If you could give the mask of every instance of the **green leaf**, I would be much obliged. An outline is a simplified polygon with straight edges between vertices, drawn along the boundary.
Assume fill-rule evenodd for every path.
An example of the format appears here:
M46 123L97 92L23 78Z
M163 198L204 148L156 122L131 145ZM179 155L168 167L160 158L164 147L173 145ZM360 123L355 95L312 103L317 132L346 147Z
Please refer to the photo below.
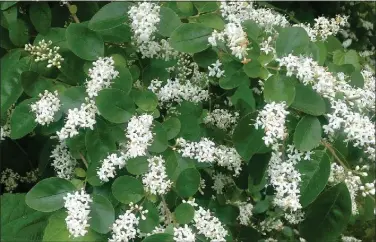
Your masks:
M85 60L94 61L99 57L103 57L104 53L104 43L102 37L97 33L89 29L85 24L79 23L71 23L66 30L66 37L68 46L73 53L79 57Z
M44 229L47 224L46 219L47 221L48 214L36 211L28 207L25 203L25 194L10 194L8 193L1 196L1 227L2 231L1 238L2 241L23 241L36 242L41 240L43 235Z
M327 49L328 52L330 53L335 51L336 50L342 50L343 48L342 44L337 38L333 36L329 36L326 40L325 45Z
M27 66L29 59L24 58L19 61L20 55L20 51L11 51L1 59L1 86L0 84L1 92L0 96L1 100L1 114L4 115L11 106L11 105L15 103L21 95L23 91L21 83L20 78L22 72L27 69Z
M62 53L64 60L61 64L61 68L59 69L64 75L70 79L69 85L70 84L75 85L83 83L87 77L87 76L84 71L84 67L85 61L80 58L70 51L69 51Z
M51 215L48 221L48 223L43 236L43 241L46 242L56 241L57 242L69 242L73 241L78 242L78 241L85 242L102 242L106 239L100 235L89 228L87 234L84 236L79 237L75 237L71 236L67 228L65 219L67 216L67 212L63 210L59 210Z
M317 61L319 65L324 65L327 55L327 50L325 44L322 42L318 41L316 42L310 42L308 49L306 51L308 56L312 56L313 58L313 60Z
M293 139L295 147L299 150L302 151L309 151L316 147L320 144L321 138L322 130L320 122L317 117L306 115L299 122L296 127Z
M151 111L155 110L158 104L158 99L157 97L152 91L148 90L143 90L141 91L135 90L134 100L136 105L140 108L145 111Z
M181 115L178 117L181 124L181 127L180 132L178 136L188 140L195 140L200 139L201 131L201 129L199 123L198 118L187 114L185 115Z
M179 174L179 175L176 181L176 189L179 196L184 197L189 197L194 195L198 190L200 183L200 173L194 168L189 168L184 170Z
M351 77L350 84L355 87L362 88L364 87L364 80L363 76L360 71L354 71L351 75Z
M290 78L276 74L270 77L265 81L264 86L264 97L266 102L285 102L288 106L292 104L294 100L295 96L295 88L294 83Z
M112 88L108 88L110 89L105 89L101 90L95 100L100 113L103 117L111 122L116 123L124 123L128 121L133 115L135 113L135 109L133 101L126 93L120 90Z
M34 45L38 43L43 39L51 41L53 46L57 46L60 47L59 52L68 50L65 34L66 29L64 28L59 28L55 27L57 28L49 28L48 32L43 34L41 33L38 34L34 40ZM66 61L64 57L64 62L63 60L62 64Z
M112 187L112 192L115 198L119 201L126 204L131 203L136 203L141 200L144 196L144 189L142 183L137 179L133 177L129 176L120 176L113 182Z
M146 219L144 220L141 219L139 223L139 228L142 233L148 233L152 232L159 223L159 212L155 205L151 202L147 200L143 203L143 209L148 210L148 212L146 215Z
M52 17L51 10L48 3L46 2L42 2L38 3L34 3L30 6L29 11L30 19L34 26L37 31L43 34L46 34L51 26Z
M244 85L249 83L249 79L245 72L244 71L241 64L237 62L231 62L228 64L224 65L224 69L226 74L222 77L220 78L219 83L220 87L226 90L229 90L240 86L241 85L245 84Z
M302 84L298 84L296 85L295 86L295 97L293 102L291 105L291 107L302 112L315 116L319 116L325 114L326 112L326 106L324 101L322 97L314 91L311 87L307 86L305 86Z
M17 19L17 21L11 23L9 27L9 37L13 44L17 46L22 47L29 42L29 32L27 24L21 19Z
M244 71L247 75L248 76L252 78L256 78L260 76L260 72L262 67L260 63L256 60L251 60L253 61L249 62L243 66L243 69Z
M193 3L189 1L184 1L186 2L176 2L177 8L186 16L190 16L194 15L194 11L195 11Z
M341 50L337 50L333 52L333 63L337 65L339 65L350 64L354 66L356 70L360 70L361 66L359 62L359 57L358 53L354 50L350 50L346 52L344 52Z
M193 3L194 5L200 13L209 12L211 12L217 10L219 7L217 3L218 2L202 2L194 1Z
M307 33L303 28L299 27L289 27L282 29L282 30L279 34L276 41L276 52L279 57L285 56L291 53L295 55L303 54L309 46L309 41L310 43L309 37Z
M300 190L300 202L303 208L307 206L316 199L316 198L324 189L328 181L330 173L330 165L329 156L325 152L321 151L315 151L310 160L306 161L302 161L297 164L297 167L301 175Z
M267 168L268 168L269 161L271 156L270 153L266 153L268 154L257 154L253 155L248 164L248 169L249 175L252 180L253 185L259 185L262 181L265 176Z
M209 47L208 38L212 34L212 29L202 24L194 23L186 23L181 25L172 32L170 39L170 45L175 49L182 52L189 53L195 53L203 51Z
M134 175L141 175L147 172L148 170L148 164L147 157L143 156L140 157L132 158L126 161L126 168L128 172Z
M260 128L257 130L251 121L255 118L255 114L250 114L243 117L239 122L235 129L233 136L233 140L235 148L241 157L245 160L249 160L254 154L259 153L266 153L269 149L265 145L264 140L261 139L264 137L264 130Z
M37 124L35 121L35 114L31 111L31 107L30 106L33 102L38 101L35 99L27 99L17 105L13 112L10 123L11 128L11 132L10 137L13 139L17 139L21 138L29 133L33 131Z
M260 36L261 30L257 23L252 20L245 20L242 24L244 30L247 34L247 36L251 39L255 41L257 41L259 34Z
M128 18L128 10L131 4L128 2L113 2L105 5L93 16L89 22L88 26L91 30L96 31L101 31L111 29L121 25L125 23Z
M32 97L38 97L38 93L43 93L45 89L46 90L53 91L54 89L54 83L49 79L45 78L41 76L37 73L32 71L26 71L21 74L21 83L24 90L26 94Z
M0 9L2 10L6 10L11 7L17 4L17 1L5 1L0 3L1 5Z
M6 26L9 30L9 28L13 23L17 21L18 10L17 6L15 6L3 11L2 12L2 17L5 19L2 19L2 24L5 28Z
M99 32L105 42L119 43L129 42L131 41L132 33L131 28L127 25L123 24L116 27L109 29L100 31L96 31L98 34Z
M129 94L132 88L133 84L132 76L128 68L124 66L122 66L115 64L115 68L119 73L118 77L113 80L111 86L113 88L115 88L123 91L124 93Z
M116 150L116 146L115 142L112 137L109 129L104 122L105 121L98 120L93 130L87 130L85 138L85 142L88 156L92 162L97 162L105 158L112 151Z
M310 241L335 241L342 233L346 227L351 215L351 200L349 192L345 184L344 183L340 183L321 194L312 204L307 210L305 219L300 226L300 233L302 237Z
M81 106L85 101L86 91L85 87L75 86L77 87L71 87L67 89L60 95L61 105L61 110L67 114L69 109L80 108Z
M214 29L221 30L223 30L225 25L224 21L223 20L218 14L214 13L206 13L208 14L199 15L197 19L198 21L204 25Z
M208 49L202 52L196 53L193 56L193 60L201 67L206 68L217 61L215 60L218 60L218 56L216 52L212 49Z
M154 234L150 236L149 236L142 240L142 242L174 242L173 236L172 234L162 233L156 233L158 234Z
M181 129L181 124L178 118L172 117L164 121L162 125L167 134L167 139L170 140L176 137L179 133Z
M41 181L36 184L26 195L25 201L28 206L35 210L45 212L50 212L58 210L64 206L64 198L67 193L74 192L75 188L73 184L67 180L61 178L53 177L52 178L48 178Z
M154 125L152 130L153 136L153 141L151 145L148 148L149 151L152 152L160 153L166 150L168 146L168 143L167 134L162 125L158 122L154 121L153 124Z
M253 91L248 87L249 86L245 84L240 86L236 89L236 90L233 96L231 96L231 101L237 108L241 109L243 107L247 109L246 113L252 112L256 110L256 105L255 100L253 95Z
M193 219L195 211L193 207L190 204L186 203L182 203L175 209L174 213L176 221L180 224L186 224L190 223Z
M113 207L111 203L108 199L103 196L95 194L93 194L92 197L93 202L90 205L90 212L89 216L90 228L99 233L104 234L108 233L111 229L111 227L115 220L115 212Z
M157 32L161 35L165 37L170 37L172 33L175 29L181 25L181 22L179 16L171 9L167 7L161 7L160 10L160 20L157 26Z

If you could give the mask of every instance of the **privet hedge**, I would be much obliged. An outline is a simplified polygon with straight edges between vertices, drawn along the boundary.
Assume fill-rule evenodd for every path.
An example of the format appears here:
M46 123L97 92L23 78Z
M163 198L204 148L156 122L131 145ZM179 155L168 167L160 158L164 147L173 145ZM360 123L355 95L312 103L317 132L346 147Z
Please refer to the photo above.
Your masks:
M267 3L236 2L1 2L1 141L2 157L1 236L3 241L185 241L369 241L374 235L375 187L375 80L372 57L362 49L365 45L351 49L352 18L348 19L347 12L329 17L317 15L309 22L301 22L288 11ZM369 15L357 21L370 28Z

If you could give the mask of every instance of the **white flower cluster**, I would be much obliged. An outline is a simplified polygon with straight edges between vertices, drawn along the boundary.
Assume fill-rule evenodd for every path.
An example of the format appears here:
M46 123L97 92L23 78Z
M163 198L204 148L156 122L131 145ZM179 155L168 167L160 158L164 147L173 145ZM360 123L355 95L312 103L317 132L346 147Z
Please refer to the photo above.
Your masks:
M91 79L86 81L86 93L87 91L89 97L92 98L97 96L99 91L100 91L105 88L109 88L111 84L113 79L115 79L119 74L119 72L115 70L114 65L115 63L112 57L99 57L97 61L93 62L93 67L89 69L88 73L90 78Z
M52 48L51 49L52 42L51 40L47 42L46 43L44 39L40 41L39 40L38 45L34 46L30 44L26 44L25 46L25 50L29 52L30 52L30 54L36 57L34 62L45 61L43 60L48 60L47 68L48 67L49 68L53 66L56 66L57 68L61 68L61 63L64 59L57 51L61 48L56 46Z
M214 76L218 78L219 78L224 75L224 73L225 71L220 69L220 67L222 64L218 59L217 61L209 66L208 65L209 74L207 75L212 76Z
M213 183L212 189L215 190L217 194L223 194L223 191L224 187L228 185L233 183L233 179L231 177L220 172L219 172L212 175Z
M2 127L1 125L0 138L0 140L5 140L6 137L10 137L11 129L10 122L12 114L14 110L14 105L12 105L7 111L7 118L5 123Z
M67 117L66 122L61 130L57 132L57 134L60 140L64 140L72 137L78 134L78 128L88 128L93 129L96 122L95 117L98 111L94 101L86 98L86 103L81 104L80 108L69 109Z
M195 211L194 220L194 224L198 231L198 233L203 234L204 236L212 241L225 241L225 237L226 237L228 233L221 223L218 218L212 215L209 210L205 210L204 208L199 206L197 210Z
M350 236L345 236L343 234L341 238L342 242L362 242L362 240L360 240L354 237Z
M237 204L239 208L239 215L237 218L237 219L239 222L241 224L246 226L251 225L251 218L253 214L252 211L253 207L254 207L252 203L242 202L240 202Z
M101 181L108 182L110 178L114 178L116 173L116 166L120 168L120 169L124 167L126 163L124 156L115 154L111 154L101 161L102 164L100 168L98 169L97 174Z
M192 229L188 227L189 226L185 224L184 227L175 227L174 230L174 238L173 236L174 241L179 242L191 242L195 241L195 235L192 230Z
M144 185L145 190L150 193L156 195L161 195L165 194L170 190L172 183L168 178L167 175L166 171L165 162L162 156L154 156L148 159L149 165L149 171L143 176L142 181Z
M263 109L259 112L254 125L257 130L260 127L264 129L266 135L262 138L267 146L274 146L276 145L285 138L285 124L286 116L290 113L286 110L287 106L284 102L279 103L271 102L273 103L266 104Z
M65 201L64 206L67 210L68 215L65 220L66 222L67 228L70 234L74 237L78 237L83 236L88 232L87 229L90 225L88 224L90 209L90 204L92 200L89 194L87 194L83 189L72 193L68 193L64 198Z
M143 58L151 58L155 57L165 59L163 60L168 60L172 58L176 58L178 54L170 45L168 41L164 39L160 40L160 42L156 41L154 34L157 30L157 26L160 21L160 6L154 3L146 2L141 2L136 5L132 6L128 12L128 14L131 20L131 27L134 33L133 38L137 47Z
M288 213L284 213L284 217L288 223L289 222L291 224L297 224L301 223L304 219L305 213L301 210L296 210L298 211Z
M30 105L32 111L35 113L36 117L35 121L40 124L43 125L48 125L55 120L54 119L55 114L59 111L61 104L60 106L60 101L58 97L58 93L59 92L55 91L52 93L45 89L44 93L40 93L39 95L40 99L36 102Z
M366 170L369 166L363 166L362 168L356 167L356 171L345 171L343 167L332 162L330 176L328 181L333 185L344 181L349 191L352 203L352 213L357 215L358 211L358 206L356 202L356 197L360 194L364 197L368 195L373 196L375 195L375 183L367 183L363 184L361 180L361 176L368 176L367 172L363 172L361 173L357 171L362 170ZM356 175L355 173L356 172L360 175Z
M185 101L189 101L194 103L198 103L208 99L209 97L209 92L201 87L188 80L183 82L178 79L168 79L166 84L162 87L162 81L155 79L151 81L151 83L148 88L155 93L158 99L161 104L166 106L171 105L171 102L175 102L180 103L185 100Z
M274 55L276 54L276 51L273 45L273 40L271 36L268 36L268 38L261 42L260 45L260 51L264 52L267 56L270 52L271 53Z
M65 179L71 179L75 169L77 162L75 158L73 157L69 151L67 146L66 146L65 142L60 142L60 143L56 145L52 152L50 156L53 160L52 166L53 166L56 173L57 173L57 177Z
M274 216L267 216L265 220L261 221L261 222L259 225L261 231L260 232L265 235L267 233L265 232L270 232L274 230L278 231L282 231L282 230L284 226L283 221L282 223L281 219L273 217Z
M239 117L239 113L237 112L232 113L225 109L214 109L213 111L208 113L204 120L203 120L205 124L210 124L219 128L219 129L226 130L232 130L235 125L237 124Z
M229 147L222 145L216 147L215 143L207 138L203 138L198 142L187 142L184 138L179 138L176 140L178 148L179 147L177 151L182 154L183 157L188 157L192 159L195 159L199 162L203 162L216 163L220 166L225 167L230 171L234 171L234 175L236 176L240 174L241 168L242 160L240 156L234 148Z
M346 26L347 22L348 16L342 16L338 15L334 18L329 19L324 17L319 17L314 19L315 23L312 27L310 24L299 24L294 26L297 26L302 27L305 29L309 36L312 42L313 41L321 40L325 40L330 36L335 35L340 31L341 27L342 27Z
M105 182L109 181L109 178L114 178L116 173L116 166L120 169L124 167L128 159L146 155L146 151L148 147L151 143L153 139L153 134L151 130L152 126L153 116L146 114L138 116L133 116L128 123L126 131L126 137L128 138L128 142L124 145L125 151L120 153L122 155L111 154L106 158L102 161L102 166L98 169L97 173L100 179Z
M11 169L7 168L1 172L0 183L4 185L4 188L6 192L12 193L18 186L18 182L25 183L33 183L37 181L38 177L38 169L33 170L28 172L26 172L26 176L21 176L16 172L15 172Z

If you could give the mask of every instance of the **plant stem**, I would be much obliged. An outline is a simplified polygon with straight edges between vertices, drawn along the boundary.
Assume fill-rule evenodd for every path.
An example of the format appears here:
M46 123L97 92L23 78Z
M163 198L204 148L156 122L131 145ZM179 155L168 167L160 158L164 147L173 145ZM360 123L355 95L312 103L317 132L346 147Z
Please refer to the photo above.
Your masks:
M88 163L84 157L81 153L79 153L80 157L84 164L87 169L88 167Z
M71 7L70 3L68 2L67 1L66 5L69 11L70 12L73 19L76 23L80 23L80 21L75 13L71 13L70 9Z
M166 220L167 224L171 224L173 221L173 217L171 212L168 207L164 197L163 194L161 197L162 203L165 209L166 216L168 221L167 222Z

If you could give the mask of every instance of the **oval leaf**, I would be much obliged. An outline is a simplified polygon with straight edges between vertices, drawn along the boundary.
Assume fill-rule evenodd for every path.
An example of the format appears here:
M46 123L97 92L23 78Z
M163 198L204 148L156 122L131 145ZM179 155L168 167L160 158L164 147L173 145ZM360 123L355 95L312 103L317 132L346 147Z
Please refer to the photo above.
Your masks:
M33 131L37 124L35 121L35 115L31 110L30 104L31 105L34 101L35 103L36 99L27 99L22 102L18 105L17 105L12 114L10 124L11 128L11 132L10 137L13 139L17 139L21 138L29 133Z
M209 47L208 38L212 34L212 29L202 24L194 23L187 23L181 25L176 29L172 32L170 39L170 43L172 47L178 51L189 53L195 53L203 51Z
M284 102L289 106L294 101L295 95L295 88L294 84L291 80L291 79L284 76L274 75L273 75L266 80L264 84L264 97L266 102Z
M99 233L104 234L108 233L111 229L111 226L115 220L115 212L113 207L111 203L108 199L103 196L95 194L93 194L92 197L93 202L90 205L90 212L89 216L90 218L89 223L90 221L90 228Z
M325 114L326 112L326 107L325 102L321 96L315 92L312 88L308 86L304 86L303 84L297 84L295 87L295 97L293 102L291 105L291 107L302 112L315 116L319 116Z
M179 175L176 181L176 189L178 194L183 197L189 197L194 195L198 190L200 183L200 173L194 168L189 168L184 170L183 170Z
M126 204L131 203L136 203L141 200L144 196L144 191L142 183L137 179L133 177L129 176L121 176L116 179L112 185L112 192L115 198L119 201Z
M309 37L307 33L303 28L299 27L289 27L282 29L282 30L279 34L276 41L276 51L278 56L286 56L291 53L295 55L303 54L306 50L308 47L310 41Z
M98 31L108 30L109 29L114 28L125 23L128 17L128 11L130 4L131 3L125 2L111 2L113 3L109 3L104 6L93 16L89 22L88 26L91 30Z
M322 131L320 122L317 117L306 115L299 122L296 127L293 139L295 147L301 151L307 151L311 150L319 145L321 138Z
M30 7L29 12L31 21L37 31L43 34L46 34L51 26L51 22L52 18L51 10L48 3L46 2L43 2L39 3L33 3Z
M191 222L194 216L195 211L191 204L186 203L182 203L175 209L174 213L176 221L180 224L187 224Z

